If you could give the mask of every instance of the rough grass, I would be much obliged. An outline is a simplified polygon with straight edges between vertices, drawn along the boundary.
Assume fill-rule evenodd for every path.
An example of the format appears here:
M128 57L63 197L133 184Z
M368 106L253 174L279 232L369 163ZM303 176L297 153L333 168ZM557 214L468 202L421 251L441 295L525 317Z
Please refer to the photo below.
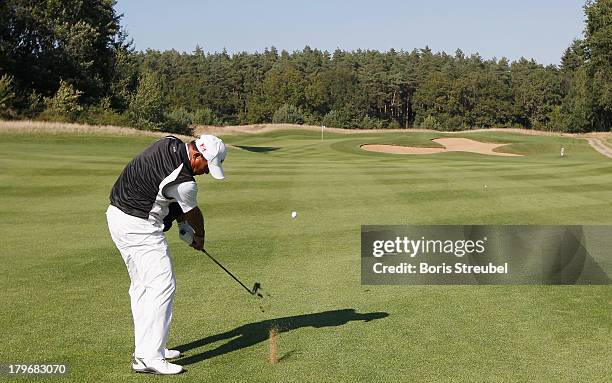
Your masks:
M610 137L612 133L604 132L581 134L553 132L528 129L506 128L501 128L479 129L462 131L444 132L427 129L418 129L414 128L406 129L349 129L331 128L327 127L323 129L324 131L324 136L330 133L355 134L406 133L427 133L454 134L468 134L482 132L502 132L541 136L582 137ZM195 125L195 132L198 134L216 134L220 135L237 134L256 134L272 132L280 130L303 130L321 133L321 126L289 124L255 124L253 125L221 126L209 126Z
M107 135L145 135L157 137L168 133L146 131L123 127L104 125L89 125L73 123L52 122L29 120L12 121L0 120L0 133L43 133L52 134L65 133ZM250 125L222 126L194 125L194 135L208 134L225 135L258 134L286 130L301 130L321 133L321 126L289 124L254 124ZM533 130L529 129L503 128L493 128L491 129L484 129L448 132L438 132L442 134L468 134L482 132L501 132L543 136L582 137L599 137L612 140L612 132L602 132L582 134L563 133ZM412 133L435 133L439 131L424 129L342 129L325 127L324 136L333 133L349 134Z
M90 135L132 136L135 135L140 136L161 137L170 133L140 130L132 128L104 125L89 125L83 124L26 120L12 121L0 120L0 134L67 134ZM187 136L174 135L186 139Z
M257 303L216 266L181 243L175 230L169 234L178 286L170 345L184 350L187 373L170 379L177 382L207 381L214 382L374 382L420 381L489 382L525 381L560 382L608 382L611 374L611 286L360 286L359 236L360 224L437 223L612 224L612 162L591 149L585 140L488 132L470 133L469 138L511 143L508 148L526 157L494 157L463 153L408 157L365 152L358 148L364 142L417 145L439 136L439 132L348 135L331 132L322 143L316 131L286 130L254 135L226 135L225 141L244 150L231 150L225 165L228 178L224 183L199 177L199 201L207 218L208 250L246 282L260 281L272 296L271 311L260 313ZM70 363L71 375L62 381L146 382L156 378L131 374L129 366L132 344L127 272L107 232L104 214L110 189L124 165L155 138L144 135L111 135L24 133L11 131L0 137L0 189L5 207L0 212L0 256L3 344L0 361L62 361ZM269 328L278 324L278 364L269 365ZM559 158L560 145L566 146L566 157ZM299 212L296 220L289 218L292 210Z

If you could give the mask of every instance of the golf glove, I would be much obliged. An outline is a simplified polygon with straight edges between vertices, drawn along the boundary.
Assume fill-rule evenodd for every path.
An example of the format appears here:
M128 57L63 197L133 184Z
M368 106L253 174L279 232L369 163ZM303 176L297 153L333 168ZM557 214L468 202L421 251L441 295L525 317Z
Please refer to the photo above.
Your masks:
M185 242L189 245L192 245L194 241L194 237L195 231L186 221L184 222L179 223L179 236L181 240Z

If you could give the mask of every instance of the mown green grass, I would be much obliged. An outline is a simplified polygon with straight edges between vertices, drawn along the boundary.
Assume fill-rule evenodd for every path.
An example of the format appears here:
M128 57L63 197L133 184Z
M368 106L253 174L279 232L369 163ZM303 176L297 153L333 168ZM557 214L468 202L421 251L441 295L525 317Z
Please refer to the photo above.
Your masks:
M245 281L260 281L272 296L272 309L261 314L255 301L212 263L182 244L173 230L169 235L178 285L170 346L184 346L188 373L170 379L174 381L238 382L509 381L608 381L611 374L611 288L607 286L360 286L360 224L612 224L612 162L591 149L584 140L497 133L464 134L467 138L510 143L506 150L526 157L495 157L464 153L449 153L421 156L388 155L361 151L360 143L430 145L428 140L444 135L435 133L342 135L327 133L323 142L317 132L283 131L258 135L226 136L226 142L256 151L232 149L225 165L228 178L224 183L200 176L199 200L207 219L208 250ZM0 134L0 188L5 208L0 210L3 344L0 361L66 361L71 366L70 381L149 381L150 377L132 375L129 368L132 341L127 272L109 236L104 215L111 186L125 164L154 139L149 137ZM266 328L276 321L285 327L279 335L280 364L267 364ZM386 313L367 322L351 311L361 314ZM560 146L566 147L566 157L559 157ZM299 212L296 221L289 218L292 210Z

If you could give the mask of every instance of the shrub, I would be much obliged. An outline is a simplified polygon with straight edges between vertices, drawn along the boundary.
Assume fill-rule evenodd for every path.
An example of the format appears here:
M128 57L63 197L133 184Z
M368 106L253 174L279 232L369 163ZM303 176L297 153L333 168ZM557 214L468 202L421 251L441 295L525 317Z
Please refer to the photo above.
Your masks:
M13 100L15 96L14 92L13 81L13 77L5 73L0 79L0 115L6 114L11 106Z
M391 120L387 125L387 128L390 129L401 129L401 127L399 123L395 120Z
M561 106L553 106L551 111L548 115L549 121L547 125L547 130L561 132L568 131L567 120L566 116L563 113Z
M456 131L474 129L475 127L467 125L463 118L459 116L452 116L444 115L445 117L440 124L441 126L440 130L449 131Z
M165 114L165 110L163 101L161 88L154 74L150 73L145 73L139 79L138 87L136 93L131 97L128 109L128 115L136 128L150 130L162 130L164 126Z
M274 114L272 120L273 123L284 123L299 124L303 124L305 119L304 115L300 109L292 105L284 104Z
M359 125L359 128L366 129L381 129L385 127L385 122L382 120L373 117L367 116L365 116L361 121Z
M194 116L184 108L180 107L182 108L175 109L165 115L165 119L164 130L173 133L181 134L190 136L193 135L193 127L192 127Z
M351 128L354 126L353 121L349 113L346 110L340 109L338 110L332 110L323 117L322 124L329 127L342 128Z
M44 111L45 107L43 97L39 93L32 89L32 92L28 95L27 100L27 105L23 112L24 116L29 118L33 118L37 116Z
M440 124L434 116L428 115L430 116L425 117L425 118L419 125L420 128L426 129L441 130L441 126Z
M130 126L130 120L126 115L118 113L110 107L110 98L103 98L98 105L92 105L84 108L80 114L78 120L83 123L97 125L129 126Z
M47 120L66 121L71 122L76 120L79 114L83 109L79 103L79 99L82 94L82 92L76 89L71 85L61 79L60 85L56 93L53 97L45 97L44 101L46 108L43 112L40 117Z
M313 125L318 126L323 125L322 122L322 117L321 117L315 113L305 113L304 116L304 123L308 125Z
M212 109L207 107L205 108L197 109L193 115L193 123L199 125L221 125L222 121L218 118Z

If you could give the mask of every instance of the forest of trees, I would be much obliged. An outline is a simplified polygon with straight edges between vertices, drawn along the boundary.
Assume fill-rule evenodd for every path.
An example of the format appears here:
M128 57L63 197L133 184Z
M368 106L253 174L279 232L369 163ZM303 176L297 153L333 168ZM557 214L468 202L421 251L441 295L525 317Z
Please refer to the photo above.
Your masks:
M7 119L33 119L133 126L137 128L189 133L191 124L221 125L284 122L346 128L426 128L444 130L457 130L496 127L514 127L569 132L610 131L612 127L612 0L588 0L584 7L586 22L583 38L569 43L559 66L545 66L524 58L511 62L506 59L484 59L477 54L466 56L459 48L454 54L434 53L429 48L386 52L367 50L326 52L308 47L291 53L270 48L260 53L205 53L199 46L191 53L149 50L137 53L122 28L112 0L65 0L47 1L5 0L0 3L0 117Z

